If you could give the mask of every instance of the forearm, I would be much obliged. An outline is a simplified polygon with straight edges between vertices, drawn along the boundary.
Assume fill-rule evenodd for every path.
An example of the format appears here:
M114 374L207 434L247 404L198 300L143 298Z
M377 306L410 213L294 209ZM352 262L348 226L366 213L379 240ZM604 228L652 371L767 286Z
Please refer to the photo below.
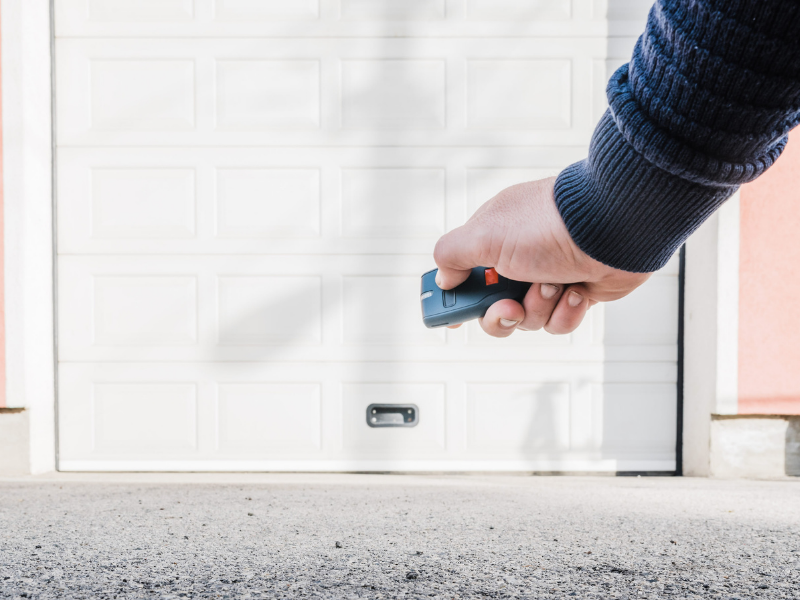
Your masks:
M786 145L786 135L800 120L800 7L797 3L774 0L659 0L650 15L646 32L637 43L632 61L615 72L608 85L609 111L604 115L593 136L588 158L565 169L559 176L555 187L556 204L576 244L590 256L610 266L628 271L647 272L660 268L691 233L743 183L755 179L774 163Z

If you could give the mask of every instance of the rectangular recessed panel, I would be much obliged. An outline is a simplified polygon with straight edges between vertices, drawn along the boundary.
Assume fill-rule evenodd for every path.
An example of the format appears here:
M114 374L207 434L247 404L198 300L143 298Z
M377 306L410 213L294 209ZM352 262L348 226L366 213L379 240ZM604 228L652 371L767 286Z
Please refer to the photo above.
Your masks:
M568 59L550 60L469 60L467 68L467 125L472 128L520 129L533 129L568 128L571 122L570 63Z
M654 276L630 295L605 305L605 327L603 343L607 345L676 345L678 335L678 308L679 294L677 276Z
M97 59L90 62L90 105L91 125L92 129L133 131L140 130L163 131L189 130L194 128L194 60L103 60Z
M318 384L282 383L221 383L218 388L218 446L221 451L255 451L272 450L289 451L294 450L307 451L319 450L321 445L321 390Z
M542 451L566 450L569 446L569 385L565 383L532 383L526 384L492 383L468 384L467 401L467 445L470 450L477 451L496 452L513 455L518 458L539 456Z
M320 173L318 169L256 169L235 168L216 170L216 222L217 236L227 238L297 238L318 237L320 229Z
M676 435L676 383L608 383L593 386L593 395L602 407L602 448L605 453L646 453L651 455L661 453L671 457L675 451Z
M216 126L222 129L306 129L319 127L320 111L319 62L310 60L229 60L216 62Z
M403 128L442 129L445 125L445 62L441 60L388 60L342 60L342 116L344 127L351 128L399 129Z
M214 0L215 10L215 16L217 20L300 20L317 19L319 15L319 0Z
M157 168L130 168L108 169L91 169L92 223L92 238L130 239L189 238L195 235L195 169Z
M466 0L466 13L468 19L481 20L528 20L532 21L569 19L571 15L571 0Z
M556 175L560 172L560 168L488 168L467 168L467 207L470 215L477 210L480 206L508 187L521 183L537 180Z
M94 343L101 345L160 345L191 344L197 340L197 284L194 276L112 276L98 275L93 278L94 296Z
M195 384L189 383L94 383L93 388L93 419L94 451L99 452L124 452L136 455L158 452L194 450L196 446L197 428L197 392Z
M218 311L219 343L224 345L235 344L300 344L319 343L321 339L321 278L313 276L221 276L218 280Z
M445 18L445 0L341 0L341 16L346 19L375 20L383 21L390 20L436 20Z
M445 450L445 386L440 383L346 383L342 386L343 410L343 446L346 451L363 451L380 457L402 459L414 456L424 456L432 452L441 452ZM370 427L367 422L367 407L374 403L387 404L415 404L418 408L418 424L413 427Z
M343 303L344 343L381 344L408 343L427 344L439 344L445 342L445 332L441 329L428 329L423 325L419 298L420 290L420 278L400 276L348 276L343 278Z
M186 21L193 20L193 6L194 0L88 0L88 15L90 21L109 22L163 22Z
M398 169L347 169L342 172L342 200L343 204L342 227L344 237L376 238L389 237L401 238L436 237L444 233L445 181L445 169Z

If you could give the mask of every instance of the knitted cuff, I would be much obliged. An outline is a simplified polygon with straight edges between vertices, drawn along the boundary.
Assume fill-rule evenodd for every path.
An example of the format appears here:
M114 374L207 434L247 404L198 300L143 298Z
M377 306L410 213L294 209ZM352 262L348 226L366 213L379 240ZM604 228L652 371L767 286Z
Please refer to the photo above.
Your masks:
M573 240L589 256L609 266L631 272L651 272L662 268L678 248L739 186L730 183L713 185L689 180L656 166L643 157L626 139L618 128L610 111L606 111L595 131L587 159L571 165L561 172L555 183L556 204Z

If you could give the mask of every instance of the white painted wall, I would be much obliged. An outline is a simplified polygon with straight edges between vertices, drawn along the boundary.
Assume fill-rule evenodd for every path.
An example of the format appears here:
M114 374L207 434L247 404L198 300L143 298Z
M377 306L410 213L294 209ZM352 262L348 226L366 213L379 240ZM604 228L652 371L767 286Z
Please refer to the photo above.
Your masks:
M51 131L51 73L50 4L47 0L4 0L0 5L2 25L4 232L7 400L10 407L26 407L30 429L30 463L32 472L50 471L55 467L55 412L53 294L53 261Z
M738 413L738 358L739 308L739 252L740 230L740 196L738 192L718 211L717 284L717 387L715 413L721 415L732 415Z
M686 475L706 476L710 474L711 428L712 414L735 414L737 409L738 365L738 334L739 196L738 192L688 240L686 252L685 297L683 469Z

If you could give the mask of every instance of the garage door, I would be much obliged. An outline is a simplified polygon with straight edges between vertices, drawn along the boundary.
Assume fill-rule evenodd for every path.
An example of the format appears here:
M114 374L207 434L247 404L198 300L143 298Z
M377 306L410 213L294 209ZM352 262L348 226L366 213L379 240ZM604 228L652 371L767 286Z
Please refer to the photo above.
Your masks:
M485 336L475 324L453 331L424 329L419 314L419 275L431 267L434 241L503 187L554 173L584 155L595 122L603 108L606 77L629 55L635 38L624 35L642 27L641 3L564 0L56 0L56 39L59 454L61 470L394 470L667 471L675 469L678 270L675 260L631 297L606 307L594 307L580 329L568 336L520 332L502 342ZM369 427L367 407L373 403L415 405L415 427ZM609 24L606 10L634 17L632 24Z

